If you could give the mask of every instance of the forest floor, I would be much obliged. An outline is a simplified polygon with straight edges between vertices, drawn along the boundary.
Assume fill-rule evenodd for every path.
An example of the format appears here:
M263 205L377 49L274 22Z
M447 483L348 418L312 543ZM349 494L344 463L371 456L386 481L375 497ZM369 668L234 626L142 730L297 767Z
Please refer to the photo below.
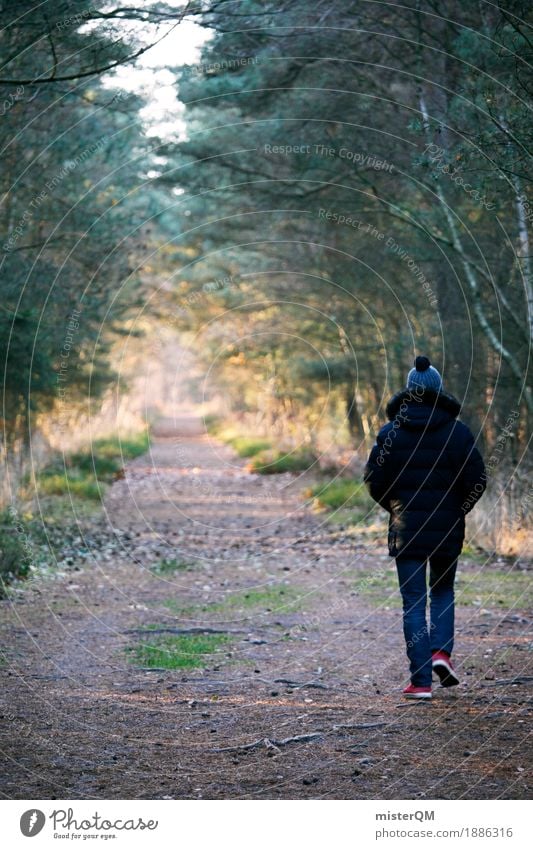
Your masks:
M531 735L533 664L532 615L521 590L526 572L504 573L509 565L462 560L460 578L465 593L456 613L456 658L462 684L447 691L435 683L432 703L411 703L400 696L408 678L393 560L386 555L382 525L344 526L313 510L303 496L310 477L286 474L267 477L250 473L232 449L199 432L199 423L192 418L159 425L149 453L127 464L125 477L113 484L105 498L103 517L81 521L78 547L90 555L63 566L54 577L37 578L0 603L1 640L5 658L1 670L2 759L0 793L3 798L56 799L297 799L454 799L531 798L533 754ZM471 588L493 576L510 596L477 599Z

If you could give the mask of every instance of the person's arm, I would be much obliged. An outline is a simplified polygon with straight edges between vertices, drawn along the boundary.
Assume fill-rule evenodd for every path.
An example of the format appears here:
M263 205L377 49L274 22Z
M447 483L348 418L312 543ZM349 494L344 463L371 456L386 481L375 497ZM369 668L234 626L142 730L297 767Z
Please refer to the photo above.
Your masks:
M462 468L461 477L461 483L463 499L462 509L465 514L471 511L474 506L481 497L485 491L487 478L484 462L480 453L476 446L473 434L465 427L466 432L465 447L465 457Z
M377 435L375 444L372 448L366 465L364 470L363 479L372 498L386 510L390 513L390 497L388 493L390 482L389 470L390 466L390 449L384 444L385 436L381 430Z

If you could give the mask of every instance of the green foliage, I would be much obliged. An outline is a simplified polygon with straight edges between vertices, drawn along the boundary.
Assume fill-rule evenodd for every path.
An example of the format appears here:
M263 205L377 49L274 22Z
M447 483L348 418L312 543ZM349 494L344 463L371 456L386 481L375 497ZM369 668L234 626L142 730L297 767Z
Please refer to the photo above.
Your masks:
M119 436L111 436L96 440L92 444L92 451L93 455L97 455L101 458L120 458L124 460L133 459L147 452L150 443L150 439L148 431L142 431L141 433L127 436L123 438Z
M280 10L274 0L246 0L240 11L248 21L260 17L261 27L236 31L228 3L211 7L202 20L214 33L202 50L201 68L182 70L179 90L189 128L186 142L166 148L170 160L159 181L164 190L183 189L181 251L188 264L175 301L220 275L221 253L233 282L218 292L217 299L191 298L186 322L201 334L202 350L225 394L226 404L237 413L259 409L280 440L299 421L312 433L326 405L334 421L349 420L343 435L357 436L357 445L369 442L367 425L388 395L403 385L414 353L446 354L446 388L464 400L463 419L493 443L513 404L522 412L516 439L527 447L531 417L523 415L531 397L525 391L531 341L527 304L531 281L531 192L530 119L525 71L531 58L532 34L528 3L519 0L488 15L482 5L449 0L444 18L432 17L418 4L390 4L385 18L376 4L328 2L328 27L321 26L322 9L297 0ZM519 197L529 229L529 246L519 232ZM290 50L279 54L279 14ZM390 48L401 35L402 51ZM501 226L510 237L500 242ZM487 419L486 396L492 398Z
M110 455L99 455L95 446L93 446L93 451L79 452L72 454L67 458L68 466L79 470L89 475L94 475L100 480L112 480L123 467L118 457Z
M147 432L136 434L129 434L125 437L115 436L96 440L88 450L58 456L35 475L35 490L30 479L26 479L23 496L28 499L37 494L39 500L33 504L33 515L26 513L24 519L8 509L0 515L0 577L5 584L14 578L26 577L34 558L38 568L51 566L50 552L61 551L64 539L79 535L79 528L72 528L73 499L75 503L76 519L91 518L98 514L98 506L109 484L122 469L123 461L145 452L149 446L149 436Z
M304 450L298 450L291 452L286 452L279 450L270 450L272 451L262 452L254 457L250 465L251 471L265 475L287 473L287 472L294 473L305 472L312 468L317 462L317 457L312 451Z
M68 494L79 498L91 500L101 500L105 491L105 487L95 478L73 470L69 470L62 474L45 472L39 475L37 479L37 490L39 494L62 496Z
M250 458L271 448L272 444L270 440L241 433L238 428L216 416L213 416L206 419L206 426L209 433L215 437L230 445L242 458Z
M28 0L2 5L4 62L0 87L0 190L3 214L0 247L0 283L3 298L0 319L0 357L5 366L2 419L8 449L21 439L28 441L39 414L64 405L70 410L90 398L93 404L116 377L109 365L110 351L142 294L139 275L131 272L139 245L138 228L147 217L146 199L134 193L152 156L137 113L145 104L138 96L111 88L109 74L104 86L101 81L102 68L132 56L135 36L122 17L120 26L100 14L100 10L87 0L60 0L44 10ZM153 5L145 4L148 17Z
M37 489L40 494L61 496L67 494L79 498L97 501L101 499L105 491L105 484L111 483L122 470L124 461L140 456L149 449L149 435L147 431L126 437L112 436L95 440L89 449L68 454L57 458L37 474Z
M231 636L223 634L208 634L204 635L171 635L157 636L138 645L127 649L131 656L131 660L137 665L153 668L177 669L198 668L206 667L211 660L211 656L219 651L231 641Z
M39 409L47 409L52 405L56 387L56 376L53 369L51 352L41 348L34 350L34 343L40 320L39 314L35 311L20 312L16 314L7 312L0 312L0 360L3 365L3 412L8 439L12 439L17 433L21 420L25 420L27 412ZM29 439L29 433L23 430L19 435Z
M25 578L29 573L32 561L32 542L30 530L26 521L13 510L8 508L0 512L0 595L3 595L4 585L14 578Z
M247 458L253 457L260 453L265 451L271 448L271 442L268 440L250 437L238 436L233 438L228 439L228 443L236 450L240 457Z
M40 495L39 502L34 504L29 512L31 517L29 521L32 537L47 551L50 547L59 551L66 535L79 537L78 521L95 519L100 515L101 507L101 498L90 499L73 496L72 491L70 493L65 489L64 494L45 495L43 491L39 490ZM100 484L100 492L103 497L105 485ZM73 502L75 498L75 514L73 510Z
M374 507L374 503L370 497L364 484L360 479L338 478L329 482L317 484L307 489L304 494L308 498L313 498L317 506L334 510L345 508L359 508L369 511Z

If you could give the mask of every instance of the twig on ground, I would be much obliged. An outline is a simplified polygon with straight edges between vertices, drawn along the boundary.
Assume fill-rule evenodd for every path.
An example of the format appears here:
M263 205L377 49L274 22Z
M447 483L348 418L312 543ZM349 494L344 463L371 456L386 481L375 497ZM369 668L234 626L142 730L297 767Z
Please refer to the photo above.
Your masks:
M375 728L393 724L394 723L381 722L356 724L344 724L334 725L331 729L293 736L278 740L266 737L245 744L216 748L211 751L219 753L233 751L245 751L255 749L264 746L269 749L279 749L284 746L294 743L301 743L310 742L333 734L341 730L353 730Z
M247 744L216 748L211 750L218 753L232 751L243 751L258 748L264 746L269 749L275 748L279 749L280 747L294 743L300 743L309 742L322 737L328 732L314 732L312 733L298 735L277 740L269 738L265 738L259 739Z
M494 681L486 683L485 686L508 685L513 684L517 684L528 683L533 681L533 676L523 675L519 675L514 678L510 679L498 679Z
M279 678L275 679L273 683L281 683L296 688L311 688L327 690L331 688L323 684L315 682L299 682L290 680L290 679Z

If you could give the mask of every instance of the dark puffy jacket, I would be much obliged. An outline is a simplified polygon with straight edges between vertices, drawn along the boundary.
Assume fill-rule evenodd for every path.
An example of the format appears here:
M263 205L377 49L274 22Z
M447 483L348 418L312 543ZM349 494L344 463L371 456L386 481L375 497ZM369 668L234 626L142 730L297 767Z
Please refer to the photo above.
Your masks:
M365 468L364 478L372 498L390 512L388 544L390 556L405 554L428 557L435 553L455 557L460 554L464 539L465 517L484 492L486 479L484 463L468 427L456 419L461 406L454 397L443 392L417 388L399 392L390 399L386 409L389 421L379 432Z

